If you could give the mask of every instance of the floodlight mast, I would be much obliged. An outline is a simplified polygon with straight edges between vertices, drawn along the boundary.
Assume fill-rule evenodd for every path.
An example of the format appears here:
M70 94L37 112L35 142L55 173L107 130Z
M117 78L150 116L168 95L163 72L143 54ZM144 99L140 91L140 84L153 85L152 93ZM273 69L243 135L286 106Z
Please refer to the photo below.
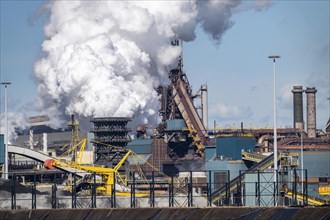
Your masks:
M274 162L274 177L275 187L276 191L278 187L277 174L278 168L278 164L277 145L277 125L276 106L276 67L275 62L276 64L276 59L278 59L281 57L277 55L272 55L267 57L273 60L273 109L274 124L273 127L273 144ZM277 197L275 201L275 205L277 206Z
M11 83L12 82L4 81L6 82L1 82L1 85L4 85L5 89L5 145L5 154L4 169L3 173L4 179L8 179L8 163L9 159L8 154L8 145L9 141L8 134L8 116L7 103L8 99L7 94L7 88Z

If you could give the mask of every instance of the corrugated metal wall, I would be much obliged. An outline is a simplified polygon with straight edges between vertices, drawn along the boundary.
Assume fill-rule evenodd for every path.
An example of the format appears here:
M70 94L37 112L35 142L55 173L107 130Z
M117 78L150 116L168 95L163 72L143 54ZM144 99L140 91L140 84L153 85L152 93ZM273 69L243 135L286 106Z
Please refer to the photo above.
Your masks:
M151 151L152 153L150 157L147 162L148 162L161 171L163 170L163 166L162 165L163 163L168 161L169 159L167 149L167 145L164 141L163 139L152 139L153 141L151 147ZM150 172L154 170L153 168L146 164L146 165L140 167L146 172Z

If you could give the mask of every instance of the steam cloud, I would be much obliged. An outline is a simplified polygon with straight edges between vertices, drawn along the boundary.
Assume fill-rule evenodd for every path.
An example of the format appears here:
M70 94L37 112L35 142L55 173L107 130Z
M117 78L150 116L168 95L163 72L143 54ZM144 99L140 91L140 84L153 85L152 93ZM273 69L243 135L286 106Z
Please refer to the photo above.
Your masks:
M233 23L229 20L233 9L239 5L240 1L201 1L194 0L190 1L53 1L49 3L50 19L44 30L47 39L41 44L46 56L40 60L36 62L34 73L38 83L38 100L39 108L45 110L44 114L53 119L53 126L60 126L63 122L63 115L73 113L78 114L80 118L112 116L113 117L134 117L145 123L153 123L157 120L158 98L154 88L166 80L168 70L171 66L176 65L176 61L181 52L181 47L172 47L170 43L173 38L185 41L191 41L195 39L196 27L200 24L203 29L219 43L223 34Z

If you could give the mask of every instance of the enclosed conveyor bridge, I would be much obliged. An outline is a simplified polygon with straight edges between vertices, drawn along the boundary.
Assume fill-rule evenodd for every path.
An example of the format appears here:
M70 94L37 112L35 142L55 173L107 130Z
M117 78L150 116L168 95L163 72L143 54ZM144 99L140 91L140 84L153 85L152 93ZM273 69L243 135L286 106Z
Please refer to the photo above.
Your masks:
M244 180L245 174L259 170L263 170L272 165L274 160L274 154L271 154L271 155L267 157L260 162L256 164L244 172L243 172L238 176L229 182L229 190L230 192L236 189L243 180ZM220 188L219 189L212 193L212 202L215 203L223 197L228 193L228 187L225 186Z
M14 145L8 145L8 153L10 153L19 155L44 163L46 162L44 161L57 160L57 158L49 156L48 155L41 152L26 148L21 147ZM66 172L71 173L76 173L77 176L83 177L86 173L86 171L85 171L70 167L55 167Z

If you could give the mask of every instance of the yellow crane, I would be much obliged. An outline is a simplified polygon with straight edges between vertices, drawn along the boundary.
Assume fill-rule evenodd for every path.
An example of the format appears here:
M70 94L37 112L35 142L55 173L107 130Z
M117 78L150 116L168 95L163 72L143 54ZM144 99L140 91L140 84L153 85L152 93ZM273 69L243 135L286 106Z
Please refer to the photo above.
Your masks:
M59 160L54 161L53 166L58 167L68 167L73 168L91 173L94 173L102 176L102 186L97 187L97 190L102 192L105 194L111 194L113 186L115 183L114 179L115 180L114 176L117 174L118 178L120 178L122 182L124 182L118 172L118 169L127 158L132 151L130 150L129 150L119 163L113 168L99 167L96 166L82 165L75 163L66 163Z
M131 150L128 150L126 154L114 168L108 168L100 166L88 165L84 165L82 162L83 154L87 140L85 139L84 139L77 144L61 155L61 157L68 155L73 151L74 152L76 151L79 145L81 145L80 150L78 151L74 161L66 161L62 159L53 160L51 164L54 167L60 167L58 168L65 167L72 168L77 170L84 171L91 173L94 173L101 176L102 180L101 182L102 182L101 186L98 186L97 189L100 192L106 194L111 194L112 192L113 186L115 183L115 174L119 178L122 183L124 184L125 182L121 176L120 174L119 176L118 170L132 152Z
M127 177L119 173L120 168L129 156L134 156L134 159L145 160L131 150L125 149L126 153L116 166L112 168L102 167L104 166L87 165L83 163L83 156L87 140L88 139L82 139L79 143L72 147L64 153L57 159L53 159L47 163L44 163L49 165L49 168L58 168L65 167L74 169L77 172L87 172L90 174L96 173L95 174L101 177L97 179L97 185L96 189L99 194L103 194L110 195L113 193L114 184L118 183L123 186L127 186ZM162 176L167 180L170 181L170 178L163 173L151 164L149 162L145 161L146 164L151 167ZM70 156L72 151L76 151L77 153L75 160L68 159L64 161L63 157ZM129 190L123 192L119 192L117 187L116 195L125 196L130 195ZM93 182L92 175L84 175L88 178L83 179L89 184ZM148 196L148 193L139 192L135 192L135 196L139 197ZM143 178L146 184L150 184L140 169L141 175L145 178ZM114 147L114 146L102 143L103 144L110 147Z

